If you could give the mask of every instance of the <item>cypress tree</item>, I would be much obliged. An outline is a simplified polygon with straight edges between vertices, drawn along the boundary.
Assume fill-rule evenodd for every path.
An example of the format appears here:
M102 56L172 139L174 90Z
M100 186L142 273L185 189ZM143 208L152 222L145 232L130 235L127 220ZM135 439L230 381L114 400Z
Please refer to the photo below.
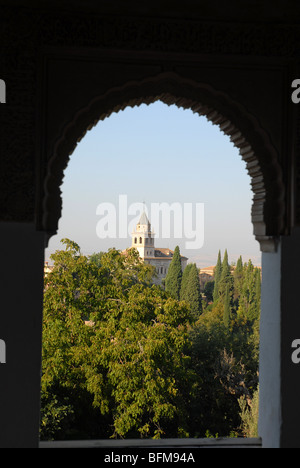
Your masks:
M223 321L226 328L228 328L230 323L231 313L231 302L229 288L229 284L227 284L226 287L225 295L224 300L224 306Z
M228 262L228 253L226 248L224 255L222 263L222 269L221 280L224 279L228 278L230 274L230 266Z
M243 280L243 266L242 257L240 256L237 261L236 267L234 271L233 278L234 276L234 298L237 302L238 304L238 299L242 292Z
M219 297L225 298L223 297L225 297L227 285L229 286L229 292L230 296L232 294L233 286L233 277L231 273L230 266L228 262L228 255L227 250L226 248L224 255L222 264L222 268L221 277L219 283Z
M238 275L242 273L243 269L243 267L242 256L240 256L237 261L235 272L235 273L239 274Z
M256 268L255 281L255 297L258 311L258 315L260 314L261 300L261 272L259 268Z
M171 294L175 299L180 300L180 293L182 277L182 273L181 260L179 246L176 246L173 257L168 270L165 280L165 290Z
M253 267L251 280L249 288L249 307L248 318L251 320L255 320L259 318L260 314L260 307L261 285L261 274L259 269L258 268L254 268Z
M180 300L186 300L184 299L189 279L189 274L193 264L191 263L189 263L184 270L182 276L181 286L180 293Z
M200 290L200 286L198 270L196 264L194 263L188 265L185 269L183 273L182 283L182 287L180 293L180 299L186 301L190 304L191 310L191 314L194 319L198 318L202 311L202 298Z
M219 249L217 263L215 268L214 271L214 284L213 299L214 301L218 300L219 296L219 284L221 276L222 270L222 268L221 253Z

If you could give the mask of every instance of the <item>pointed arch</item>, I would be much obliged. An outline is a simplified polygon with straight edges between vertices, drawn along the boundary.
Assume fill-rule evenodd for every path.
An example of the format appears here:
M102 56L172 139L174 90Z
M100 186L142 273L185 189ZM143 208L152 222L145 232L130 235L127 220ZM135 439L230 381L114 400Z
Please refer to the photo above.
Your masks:
M190 109L195 113L204 116L214 124L219 126L222 132L229 136L234 145L238 148L241 156L245 162L250 177L253 194L252 214L253 232L261 247L261 251L274 251L276 247L276 238L282 233L285 219L285 191L282 172L278 159L278 154L267 133L262 127L256 117L248 112L242 105L223 92L217 90L208 84L196 82L183 78L174 73L163 73L156 76L139 81L131 81L122 86L109 89L105 94L96 97L77 113L69 124L65 126L55 145L52 156L48 163L47 174L44 183L44 188L42 229L47 232L49 238L56 233L59 219L61 215L62 205L60 188L63 178L63 172L67 165L70 157L78 143L91 128L115 112L142 104L150 104L158 100L168 105L174 104L181 108Z

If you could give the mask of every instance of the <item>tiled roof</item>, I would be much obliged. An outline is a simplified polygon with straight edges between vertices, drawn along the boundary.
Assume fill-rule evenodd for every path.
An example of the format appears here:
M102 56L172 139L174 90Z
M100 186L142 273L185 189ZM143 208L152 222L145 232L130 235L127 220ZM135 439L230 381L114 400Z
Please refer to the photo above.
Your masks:
M168 258L172 258L174 254L174 251L170 249L166 248L155 248L155 257L161 257ZM183 259L187 259L187 257L181 255L182 260Z

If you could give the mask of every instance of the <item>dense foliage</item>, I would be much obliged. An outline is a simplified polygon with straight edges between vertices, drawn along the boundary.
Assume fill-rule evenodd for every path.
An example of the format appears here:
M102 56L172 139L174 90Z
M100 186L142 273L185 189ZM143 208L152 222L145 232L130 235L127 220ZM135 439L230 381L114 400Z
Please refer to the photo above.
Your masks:
M136 250L130 248L125 255L115 249L88 257L81 255L79 245L64 238L65 249L53 254L54 268L45 278L43 334L43 357L41 439L103 438L114 437L205 437L207 433L223 436L245 434L241 424L250 411L252 399L258 383L258 357L260 293L260 270L239 260L233 272L228 264L227 251L220 266L218 286L210 289L215 301L208 303L201 296L196 265L189 265L181 276L178 270L178 247L170 283L175 285L177 295L153 284L154 268L142 262ZM180 287L175 273L180 276Z

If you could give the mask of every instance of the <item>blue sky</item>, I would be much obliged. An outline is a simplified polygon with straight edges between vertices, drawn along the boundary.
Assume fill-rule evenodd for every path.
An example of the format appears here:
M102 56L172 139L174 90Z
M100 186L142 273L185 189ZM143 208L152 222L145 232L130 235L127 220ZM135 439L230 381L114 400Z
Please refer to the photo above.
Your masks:
M97 207L105 202L114 205L118 217L120 212L119 195L126 196L128 206L144 202L150 213L152 203L179 203L183 208L185 203L195 208L199 203L204 205L203 247L187 250L185 237L156 238L155 246L173 248L179 244L181 253L202 267L215 264L219 248L223 254L227 247L230 262L235 261L240 254L245 262L250 258L255 265L260 265L259 243L254 239L251 218L252 195L249 178L244 162L228 137L206 119L187 110L157 102L148 106L143 105L115 113L91 129L78 145L69 162L61 189L63 196L63 210L57 235L52 237L46 250L46 261L55 250L62 248L60 239L67 237L77 242L86 256L113 247L124 249L131 245L131 237L100 239L96 229L104 215L97 215ZM128 221L134 221L135 217L126 213ZM156 226L151 227L157 232Z

